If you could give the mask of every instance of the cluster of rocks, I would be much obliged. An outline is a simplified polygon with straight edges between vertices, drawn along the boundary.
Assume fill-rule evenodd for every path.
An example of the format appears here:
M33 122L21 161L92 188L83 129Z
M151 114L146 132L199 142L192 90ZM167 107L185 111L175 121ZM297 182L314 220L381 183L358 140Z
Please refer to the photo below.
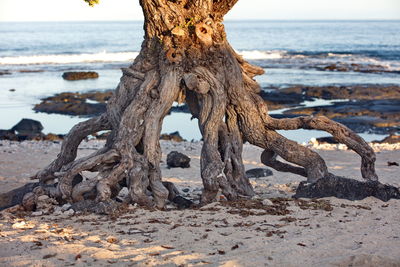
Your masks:
M169 115L172 112L186 113L190 113L190 110L187 104L183 104L183 105L174 106L170 108Z
M32 212L32 216L39 216L51 214L59 215L63 214L68 215L73 215L74 211L70 209L71 205L70 204L66 204L62 206L58 206L59 204L55 199L51 198L50 198L46 195L42 195L38 197L36 206L34 212Z
M351 72L350 71L354 72L371 73L396 72L392 71L385 66L373 64L362 64L350 63L352 64L342 62L338 62L336 63L324 66L317 66L316 68L317 70L326 71Z
M250 169L245 172L247 178L259 178L263 177L272 176L273 174L273 173L270 169L264 168L252 168L254 169Z
M65 135L51 133L47 134L42 133L43 127L41 122L35 120L29 119L24 118L14 126L10 129L0 129L0 140L21 141L33 140L34 141L59 141L64 139ZM160 140L172 141L177 142L185 142L186 140L181 137L179 131L178 131L167 134L165 133L160 136ZM110 135L110 131L103 131L105 132L93 133L92 138L99 140L106 140L109 135Z
M0 76L3 75L9 75L12 73L7 70L0 70Z
M106 111L106 106L107 102L112 96L113 92L111 90L102 92L97 91L89 92L90 93L69 92L58 94L42 99L41 103L34 105L34 111L43 112L50 114L58 114L80 116L95 116ZM261 95L268 105L270 110L297 106L302 102L306 100L314 100L311 96L296 92L275 91L267 92L262 91ZM175 106L171 108L170 112L176 112L191 113L187 105L181 105L179 106Z
M106 111L106 103L111 97L113 93L112 91L106 91L104 92L100 92L78 93L74 93L68 92L55 95L55 96L44 98L41 103L34 106L33 110L41 112L67 115L84 116L94 116L102 113Z
M261 90L260 95L264 100L267 105L269 110L275 110L285 108L289 108L299 106L302 102L307 101L312 101L315 99L312 97L307 95L302 93L303 92L298 92L282 90L277 90L275 91L262 91Z
M44 72L44 70L38 69L21 69L17 70L14 70L20 73L31 73ZM11 71L7 70L0 70L0 76L3 75L11 75L12 73Z
M355 86L317 86L313 87L297 86L286 88L279 90L281 94L300 94L308 97L324 99L330 100L335 99L346 99L346 101L334 102L330 105L325 105L309 107L299 107L287 110L283 114L271 115L277 118L288 118L300 116L311 115L315 116L322 115L330 118L345 125L356 132L367 132L381 134L386 134L400 130L400 86L392 85L379 86L377 85L357 85Z
M181 137L179 131L174 131L176 132L173 132L169 134L161 134L160 139L161 140L171 141L180 142L187 141Z
M10 129L0 130L0 140L20 141L31 140L44 140L55 141L63 139L65 137L62 135L48 134L46 135L42 133L43 128L42 124L38 121L30 119L23 119Z
M269 110L275 110L285 108L290 108L282 114L273 114L272 117L279 118L290 118L305 115L323 115L343 124L357 132L368 132L382 134L386 134L392 131L399 130L400 122L400 86L394 85L385 85L381 86L375 85L356 85L354 86L316 86L312 87L302 86L295 86L276 90L262 91L260 94L268 106ZM85 116L94 116L105 112L107 101L112 97L112 91L104 92L74 93L63 93L43 99L40 104L35 105L34 110L39 112ZM325 99L329 100L334 99L347 99L347 101L336 102L331 105L308 107L299 107L303 101L312 101L316 98ZM189 113L188 105L181 105L170 108L174 112L182 112ZM161 136L161 140L167 140L182 141L177 136Z
M378 143L395 144L399 144L400 142L400 135L392 134L382 140L378 140L373 142L374 143Z
M284 114L301 116L305 115L320 116L325 116L347 126L357 132L371 132L383 134L396 130L400 130L400 99L391 99L393 100L386 99L380 100L363 100L340 102L335 102L331 105L327 106L319 106L298 108L285 111Z
M66 92L42 99L41 103L35 105L33 109L38 112L42 112L52 114L58 114L78 116L94 116L102 113L106 111L106 103L112 97L113 92L111 90L103 92L90 92L82 94L78 92L75 93L71 92ZM98 78L99 74L96 72L90 71L88 72L64 72L62 76L65 80L73 81L77 80Z
M280 92L286 95L291 94L299 94L304 95L311 98L317 98L330 100L333 99L340 99L363 100L392 99L400 99L400 86L394 85L355 85L353 86L296 86L285 88L280 90Z

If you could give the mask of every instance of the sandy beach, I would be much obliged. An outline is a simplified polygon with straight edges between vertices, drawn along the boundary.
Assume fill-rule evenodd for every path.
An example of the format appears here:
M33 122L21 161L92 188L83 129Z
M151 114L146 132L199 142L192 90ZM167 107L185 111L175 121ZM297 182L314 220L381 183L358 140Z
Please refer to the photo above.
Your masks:
M400 266L400 223L400 200L384 202L371 197L360 201L350 201L333 198L314 200L305 199L295 200L290 198L299 182L305 178L292 174L273 172L272 176L250 179L257 193L253 200L227 203L224 199L198 209L177 210L173 205L168 205L169 211L146 210L131 204L121 213L112 216L77 213L67 209L51 205L51 199L42 198L37 213L15 215L5 212L0 213L0 266L188 266ZM19 142L0 141L0 194L31 181L29 177L56 157L61 144L52 142ZM164 180L174 182L184 196L196 200L200 195L202 186L199 168L201 143L162 141L163 156L162 171ZM314 146L325 160L331 173L362 180L359 168L360 160L357 154L337 145ZM381 182L400 187L399 166L388 166L388 162L399 161L400 151L399 145L381 145L374 146L377 156L376 169ZM191 167L187 169L176 168L168 169L164 159L170 151L179 151L191 157ZM245 144L244 151L244 162L247 169L264 166L259 161L261 149ZM78 156L83 156L104 145L103 141L82 142Z

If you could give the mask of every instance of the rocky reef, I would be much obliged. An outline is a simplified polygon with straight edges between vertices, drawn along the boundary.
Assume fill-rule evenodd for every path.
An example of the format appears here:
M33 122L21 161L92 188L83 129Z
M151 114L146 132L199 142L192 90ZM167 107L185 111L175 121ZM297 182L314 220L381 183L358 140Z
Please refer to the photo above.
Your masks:
M99 74L96 72L90 71L88 72L64 72L62 76L63 78L63 79L71 81L87 79L94 79L99 77Z

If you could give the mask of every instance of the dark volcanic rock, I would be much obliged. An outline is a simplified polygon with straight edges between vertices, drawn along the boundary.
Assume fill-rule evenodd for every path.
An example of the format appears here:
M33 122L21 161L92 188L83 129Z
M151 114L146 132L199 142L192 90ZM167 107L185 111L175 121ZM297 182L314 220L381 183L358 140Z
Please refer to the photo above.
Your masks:
M35 105L34 110L40 112L61 114L70 115L92 116L100 114L106 111L106 102L110 99L112 95L112 91L107 91L105 92L93 92L81 94L79 93L64 93L58 94L54 96L43 99L40 104ZM90 103L90 100L94 102Z
M97 202L94 200L83 200L83 201L72 203L71 207L75 212L79 211L81 212L85 212L94 213L102 215L109 215L118 214L123 209L123 205L122 205L117 202L112 200L105 202Z
M34 109L36 111L48 113L52 113L70 115L94 116L102 113L106 111L106 104L101 103L99 104L94 104L81 102L69 103L68 104L62 103L52 103L46 102L35 106Z
M277 119L292 118L298 117L298 115L292 114L270 114L271 117Z
M351 200L360 200L372 196L377 198L383 201L387 201L391 199L400 199L400 193L399 188L392 186L383 184L377 181L369 181L363 182L352 179L330 175L329 176L321 179L314 183L308 183L304 181L300 183L293 198L313 198L334 197Z
M11 131L14 131L18 133L18 135L30 135L41 134L41 132L43 129L43 128L42 124L38 121L30 119L26 119L24 118L17 124L13 127L12 126Z
M391 70L386 67L381 65L369 64L358 64L354 63L350 64L341 62L338 62L338 63L325 66L320 66L316 67L318 70L329 71L347 72L351 71L355 72L372 73L392 72Z
M19 123L15 125L12 129L8 130L0 130L0 140L8 140L17 141L34 140L38 141L40 140L55 141L59 141L63 139L65 135L58 135L50 133L45 136L42 132L43 128L42 124L38 121L29 119L22 119Z
M105 140L110 136L111 132L112 131L104 131L106 132L98 133L93 133L92 135L97 139L101 140Z
M271 117L280 119L285 118L292 118L301 115L326 115L331 118L346 125L356 132L370 132L382 134L387 134L389 131L398 129L398 119L399 113L395 109L397 104L400 99L400 86L392 85L357 85L353 86L328 86L318 87L296 86L273 91L262 91L260 94L268 106L269 110L274 110L278 109L298 106L305 100L310 101L315 98L332 99L359 99L365 101L339 103L329 106L298 109L294 109L287 111L283 114L271 114ZM63 93L42 100L42 102L34 107L35 111L70 115L93 116L100 114L106 111L106 104L108 100L112 95L112 91L106 92L94 92L82 94L76 93ZM181 112L190 113L187 105L181 105L179 106L170 108L172 112ZM370 103L375 110L368 111ZM168 139L168 136L163 136L162 139Z
M260 95L264 100L267 105L269 110L274 110L288 107L292 107L297 106L301 103L307 100L310 101L314 101L313 97L303 94L300 90L300 93L293 91L275 90L277 91L260 91ZM189 107L185 104L183 105L171 107L170 112L175 112L190 113Z
M48 134L43 136L42 139L42 140L51 141L60 141L64 139L65 135L55 134L50 133Z
M31 140L37 140L35 141L43 140L57 142L55 141L60 141L64 139L64 135L58 135L50 133L46 135L42 134L43 133L29 134L15 134L15 132L11 130L0 130L0 140L20 141Z
M349 69L346 65L342 65L333 64L323 67L319 68L319 70L334 71L348 72L349 70Z
M179 133L179 131L175 131L177 132L173 132L169 134L161 134L160 139L161 140L168 140L172 141L171 140L176 142L180 142L187 141L181 137Z
M44 134L43 133L40 133L36 134L19 134L17 135L18 139L18 141L23 142L21 141L34 140L36 141L45 140L44 138Z
M96 72L90 71L92 72L64 72L62 76L63 78L63 79L72 81L74 80L91 79L98 78L99 76L100 75Z
M0 130L0 140L6 140L17 141L18 139L18 138L14 131L12 130Z
M263 91L259 94L264 100L268 106L269 110L273 110L290 107L298 106L304 101L311 101L315 98L332 99L400 99L400 86L390 85L392 86L384 86L371 85L367 86L333 86L315 87L297 86L274 91ZM70 115L93 116L104 112L106 108L106 103L112 95L112 91L104 92L93 92L81 94L79 93L63 93L43 99L42 102L34 107L35 111ZM170 112L177 112L190 113L189 107L186 104L178 106L172 107ZM273 114L272 117L279 118L295 117L295 115L285 114ZM97 103L90 102L90 100L97 101Z
M187 104L182 104L184 105L175 106L171 107L170 112L169 110L170 114L172 112L189 113L190 113L190 112L189 108Z
M43 72L46 70L36 69L22 69L18 70L18 72L23 73L36 73Z
M269 110L274 110L289 107L297 106L301 103L307 100L309 101L313 101L314 99L313 98L302 93L280 90L276 90L278 91L265 92L267 91L261 91L260 95L264 100L267 105Z
M337 140L332 137L319 137L321 138L317 138L316 141L320 144L337 144L340 142L335 141Z
M190 200L183 197L179 195L178 195L171 201L177 205L178 209L186 209L192 207L194 203Z
M167 163L168 167L173 168L178 167L185 168L189 168L190 166L190 158L187 156L183 154L176 151L171 151L167 156Z
M273 175L273 172L271 170L264 168L255 168L253 169L248 170L244 173L246 173L247 178L254 178L265 177Z
M392 85L383 86L381 85L356 85L354 86L324 86L320 87L298 86L281 89L280 91L287 94L292 93L299 94L303 94L309 97L313 97L325 99L362 99L366 100L383 99L400 99L400 86Z
M0 75L9 75L12 73L7 70L0 70Z
M397 135L393 134L389 136L380 141L374 141L374 143L382 143L395 144L400 143L400 135Z
M36 140L59 141L63 139L65 135L58 135L50 133L45 135L41 132L43 128L42 124L38 121L33 120L29 119L22 119L19 123L9 130L0 130L0 140L22 141L29 140Z
M285 115L302 115L325 116L345 125L357 132L362 132L369 131L377 133L386 133L394 130L398 130L400 126L400 99L388 99L384 100L365 100L341 102L335 102L331 105L327 106L319 106L293 109L284 112Z

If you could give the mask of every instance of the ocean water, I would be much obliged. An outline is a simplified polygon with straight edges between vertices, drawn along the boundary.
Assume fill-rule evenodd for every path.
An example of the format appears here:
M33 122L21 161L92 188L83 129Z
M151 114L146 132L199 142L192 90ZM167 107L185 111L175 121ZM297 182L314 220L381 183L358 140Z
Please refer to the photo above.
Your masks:
M77 122L86 119L61 115L52 115L34 112L31 108L43 98L62 92L79 92L114 89L121 75L120 68L129 65L137 55L143 38L142 22L12 22L0 24L0 71L8 70L12 74L0 76L0 129L10 128L22 118L39 119L45 127L44 132L65 133ZM225 23L229 41L232 46L249 61L264 68L266 73L257 79L264 89L295 85L344 85L367 84L400 84L400 33L400 21L229 21ZM190 121L190 114L173 113L164 120L163 132L180 131L183 137L190 140L200 138L196 120ZM371 65L377 65L384 69L384 73L337 72L320 71L321 67L336 63ZM65 81L60 77L64 71L93 70L100 74L100 79L79 81ZM317 131L295 131L282 133L300 142L306 141L311 137L326 136L327 134ZM362 135L368 140L380 137L372 135Z

